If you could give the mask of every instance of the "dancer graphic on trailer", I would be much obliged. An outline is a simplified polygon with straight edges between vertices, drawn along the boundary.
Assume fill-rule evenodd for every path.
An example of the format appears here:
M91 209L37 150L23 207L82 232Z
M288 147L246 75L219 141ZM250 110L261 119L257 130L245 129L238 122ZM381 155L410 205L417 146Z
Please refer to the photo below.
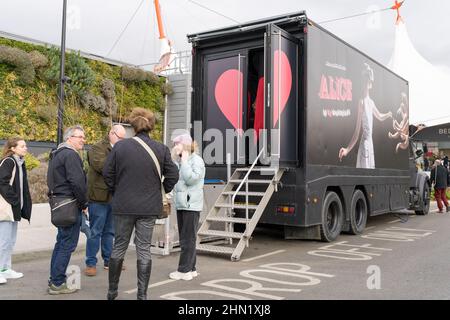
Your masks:
M404 150L408 148L409 142L409 129L408 106L408 99L406 93L402 92L401 97L401 102L400 107L396 113L402 117L402 119L399 123L395 118L393 121L393 128L396 132L394 133L389 132L388 136L392 139L398 139L402 140L396 146L396 154L400 148Z
M366 63L364 63L364 69L362 73L363 83L363 97L358 104L358 110L357 121L354 133L347 147L346 148L342 147L339 152L339 157L340 161L353 149L360 135L360 132L362 128L362 133L358 150L356 168L375 168L374 150L372 137L373 129L373 115L380 121L383 121L389 118L392 118L392 112L384 113L380 113L374 102L370 96L370 89L372 89L374 81L374 73L372 68Z

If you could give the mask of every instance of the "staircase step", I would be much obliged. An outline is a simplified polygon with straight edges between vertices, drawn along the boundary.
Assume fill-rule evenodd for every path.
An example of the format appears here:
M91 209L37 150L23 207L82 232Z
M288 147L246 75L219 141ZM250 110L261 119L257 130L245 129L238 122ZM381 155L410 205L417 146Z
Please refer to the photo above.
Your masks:
M219 222L223 222L238 223L245 224L248 222L250 222L250 219L248 220L244 218L225 217L217 217L212 216L214 217L207 217L206 220L211 221Z
M263 192L248 192L248 193L244 191L241 191L236 194L239 196L244 196L248 194L248 196L257 196L262 197L266 194ZM235 191L225 191L221 193L225 195L231 195L231 196L235 194Z
M272 168L268 167L255 167L252 169L252 173L253 171L262 172L273 172L275 173L277 169ZM238 168L234 170L236 171L241 172L248 172L250 168Z
M256 205L251 205L239 204L235 204L234 207L234 209L245 209L247 208L251 210L255 210L259 207ZM231 203L219 203L215 204L215 207L222 208L233 208Z
M199 244L196 247L196 251L205 252L209 252L227 254L232 254L234 250L234 248L230 247L217 246L213 245Z
M209 236L217 236L226 238L230 238L241 239L243 235L243 233L231 232L215 230L206 230L208 231L198 232L198 235Z
M248 182L250 184L269 184L273 181L271 180L265 180L249 179ZM229 180L229 182L237 184L239 184L244 180L240 179L231 179L233 180Z

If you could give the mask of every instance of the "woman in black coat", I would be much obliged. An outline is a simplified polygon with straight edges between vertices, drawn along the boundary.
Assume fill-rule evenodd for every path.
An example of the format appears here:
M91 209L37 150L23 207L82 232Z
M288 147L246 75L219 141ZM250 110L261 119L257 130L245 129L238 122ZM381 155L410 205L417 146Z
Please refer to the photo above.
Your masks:
M178 169L171 159L171 154L168 147L150 138L149 134L153 130L155 123L154 114L149 110L135 107L129 117L129 121L136 134L135 139L124 139L115 144L107 159L103 169L103 175L105 182L113 196L112 209L115 231L115 240L109 264L109 286L107 299L112 300L118 296L118 287L123 261L133 230L135 231L135 238L137 261L137 272L138 284L137 299L142 300L147 300L147 290L150 277L152 264L151 255L151 242L154 225L157 218L161 213L163 209L161 188L163 187L166 193L170 192L178 180ZM152 150L158 162L164 181L162 186L155 162L143 145Z
M2 159L0 163L0 260L0 284L7 282L7 279L15 279L23 277L23 274L15 271L11 269L11 257L16 240L18 223L22 218L30 220L32 203L28 185L27 176L24 160L27 150L26 142L21 138L11 138L5 143Z

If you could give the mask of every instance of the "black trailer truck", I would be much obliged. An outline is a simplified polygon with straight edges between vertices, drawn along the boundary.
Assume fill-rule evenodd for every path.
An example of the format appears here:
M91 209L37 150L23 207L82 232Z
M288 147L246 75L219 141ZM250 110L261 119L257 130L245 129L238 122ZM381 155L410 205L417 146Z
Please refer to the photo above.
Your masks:
M428 214L430 184L426 175L416 170L415 158L408 134L408 82L360 51L346 43L309 19L304 11L226 28L187 36L193 47L192 100L192 131L201 148L207 168L207 179L227 180L227 162L231 163L233 174L197 233L201 237L215 236L239 240L222 246L201 244L198 249L202 251L231 254L232 260L238 260L254 229L258 223L283 226L286 238L317 239L328 242L335 240L341 232L360 234L365 228L367 217L404 209L412 209L418 214Z

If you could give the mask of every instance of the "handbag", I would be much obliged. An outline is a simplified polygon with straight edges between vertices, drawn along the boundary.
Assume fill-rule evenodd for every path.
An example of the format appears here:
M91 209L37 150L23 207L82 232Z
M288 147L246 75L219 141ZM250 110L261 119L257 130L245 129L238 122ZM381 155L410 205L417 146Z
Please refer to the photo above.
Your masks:
M0 195L0 221L14 221L14 215L13 213L11 204L9 203ZM14 166L9 184L11 187L14 181L16 170L16 166L14 161ZM5 158L0 164L0 166L4 164L2 163L8 158Z
M56 227L67 227L71 226L75 224L80 213L80 210L78 204L77 199L72 197L66 196L57 196L53 194L54 185L53 168L51 167L52 163L52 160L50 160L48 173L49 179L48 178L50 188L49 203L51 210L51 223Z
M158 172L161 184L161 191L163 208L162 212L158 215L158 219L164 219L166 218L170 215L171 211L171 206L164 189L163 183L164 179L161 174L161 169L158 161L153 151L143 140L138 137L133 137L133 139L137 141L148 153L155 164L156 167Z
M68 227L74 225L80 212L77 200L73 198L65 196L50 196L49 201L50 206L51 210L51 222L54 226L59 227Z

